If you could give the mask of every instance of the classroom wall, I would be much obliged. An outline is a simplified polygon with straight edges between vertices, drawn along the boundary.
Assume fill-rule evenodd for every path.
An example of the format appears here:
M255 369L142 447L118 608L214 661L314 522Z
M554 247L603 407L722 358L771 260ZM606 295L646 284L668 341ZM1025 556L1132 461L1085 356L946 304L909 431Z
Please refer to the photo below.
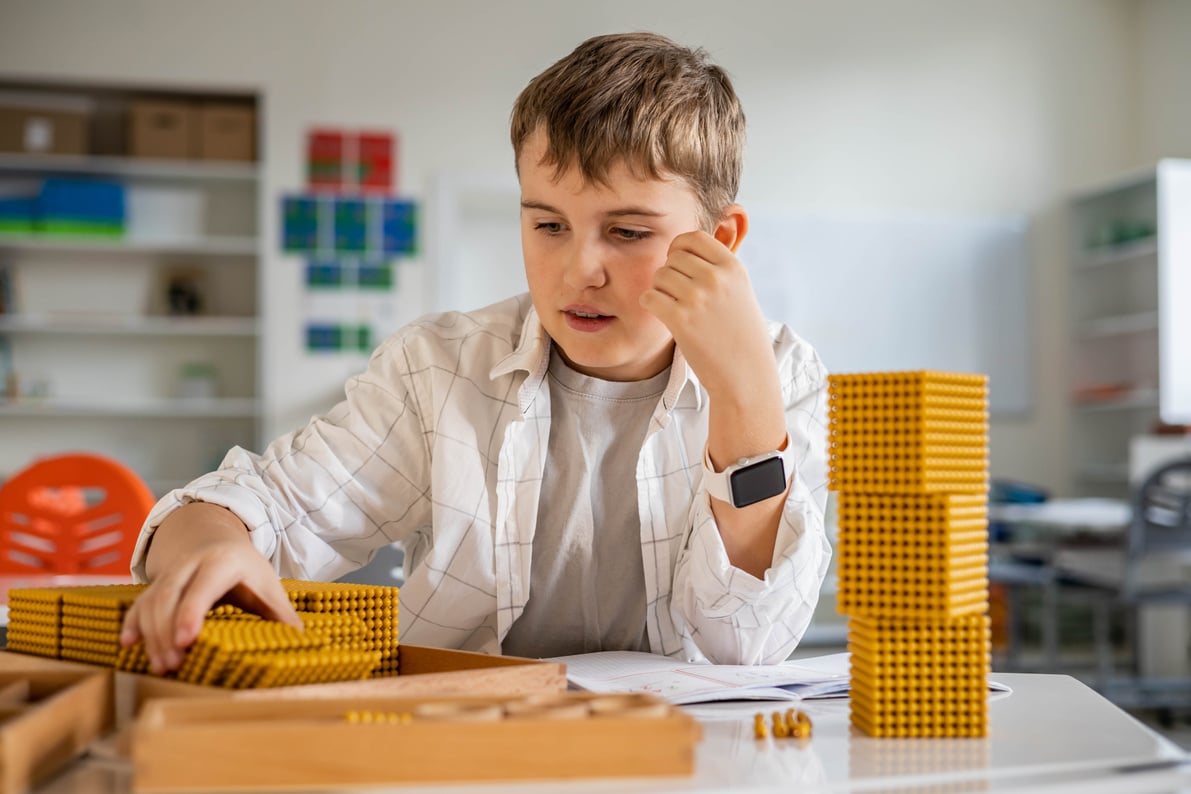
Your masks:
M1138 47L1139 79L1137 88L1140 111L1138 115L1139 123L1138 160L1142 162L1155 160L1162 157L1191 157L1191 3L1184 0L1152 0L1141 5L1139 12L1139 38Z
M1068 489L1066 400L1067 272L1062 200L1069 188L1134 165L1168 146L1186 145L1191 102L1176 110L1161 101L1165 89L1186 87L1180 43L1191 33L1186 3L1119 0L1011 0L995 3L757 0L734 3L676 0L558 4L527 0L422 3L355 0L209 0L200 4L173 0L0 0L0 75L258 88L264 93L264 239L277 240L277 194L301 188L304 133L310 125L387 126L399 130L402 192L421 198L435 173L511 169L506 126L511 100L528 79L590 34L648 28L706 48L731 72L751 126L741 200L814 208L918 209L984 213L1028 212L1033 220L1034 407L1028 416L993 423L993 473L1035 481L1062 492ZM299 337L302 291L297 263L266 242L264 390L267 436L289 429L334 402L344 376L363 366L363 360L306 356ZM425 307L425 264L416 262L402 268L400 315L410 319Z

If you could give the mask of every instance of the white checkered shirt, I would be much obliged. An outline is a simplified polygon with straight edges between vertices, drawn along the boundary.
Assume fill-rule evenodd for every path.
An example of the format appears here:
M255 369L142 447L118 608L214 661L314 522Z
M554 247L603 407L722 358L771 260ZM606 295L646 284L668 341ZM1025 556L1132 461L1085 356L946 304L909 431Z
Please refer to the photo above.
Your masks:
M144 582L144 554L151 534L170 511L193 500L223 505L245 521L255 547L272 561L279 576L330 581L367 563L381 546L400 541L406 550L407 579L401 591L401 637L413 644L494 652L530 597L531 555L550 420L549 388L545 381L551 343L525 294L474 312L433 315L410 324L377 347L365 372L347 382L344 401L303 428L274 440L261 455L233 447L218 469L163 497L148 516L133 556L132 575ZM790 655L810 621L831 553L822 522L826 493L826 370L812 348L783 325L771 324L791 439L797 453L794 477L782 517L771 567L761 580L729 564L702 482L702 454L707 434L708 397L679 351L639 454L636 475L650 648L670 656L732 664L775 663Z

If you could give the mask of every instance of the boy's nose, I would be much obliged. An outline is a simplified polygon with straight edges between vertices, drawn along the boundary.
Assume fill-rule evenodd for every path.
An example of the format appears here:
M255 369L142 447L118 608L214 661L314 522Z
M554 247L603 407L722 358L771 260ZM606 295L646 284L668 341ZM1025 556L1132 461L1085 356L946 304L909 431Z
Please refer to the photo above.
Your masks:
M564 277L566 284L573 289L582 289L603 286L606 281L606 275L599 252L593 246L577 245L570 250Z

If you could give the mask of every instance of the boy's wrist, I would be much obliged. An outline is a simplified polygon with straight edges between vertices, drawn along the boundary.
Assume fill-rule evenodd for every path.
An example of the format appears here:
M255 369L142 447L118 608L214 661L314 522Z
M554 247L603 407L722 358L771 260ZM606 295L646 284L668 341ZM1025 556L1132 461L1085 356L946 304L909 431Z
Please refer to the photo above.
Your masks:
M780 447L756 456L743 458L720 471L713 465L707 446L704 451L704 482L710 495L737 508L741 508L786 492L792 479L794 468L793 448L787 433Z
M718 366L703 365L702 371L695 371L713 403L725 407L736 407L742 410L754 410L761 405L775 401L781 405L781 383L776 360L770 340L767 335L760 339L750 340L750 344L737 346L730 357L718 360Z
M751 370L742 369L721 383L701 381L707 392L711 411L740 416L770 416L784 425L784 407L780 382L775 365L768 368L758 368Z
M754 399L717 402L715 396L710 396L707 450L715 467L721 469L743 458L752 457L778 449L787 437L784 411L780 399L775 399L768 395L754 395Z

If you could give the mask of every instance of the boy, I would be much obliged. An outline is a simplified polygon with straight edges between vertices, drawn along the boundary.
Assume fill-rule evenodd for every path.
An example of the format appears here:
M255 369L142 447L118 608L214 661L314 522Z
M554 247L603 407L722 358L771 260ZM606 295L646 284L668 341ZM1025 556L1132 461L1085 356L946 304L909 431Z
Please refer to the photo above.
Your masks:
M404 543L407 575L401 595L401 639L412 643L539 657L600 650L638 650L721 663L773 663L788 657L811 618L830 553L824 534L826 373L814 350L784 327L765 324L737 250L747 230L747 213L736 203L745 118L727 76L697 52L650 33L594 37L530 82L515 104L510 128L521 190L521 228L529 293L474 312L424 317L381 343L365 373L348 382L344 402L256 455L235 447L218 469L162 499L147 519L133 558L133 575L152 583L127 616L122 641L144 640L155 671L178 668L206 610L223 597L273 619L299 624L276 578L333 579L366 563L383 544Z

